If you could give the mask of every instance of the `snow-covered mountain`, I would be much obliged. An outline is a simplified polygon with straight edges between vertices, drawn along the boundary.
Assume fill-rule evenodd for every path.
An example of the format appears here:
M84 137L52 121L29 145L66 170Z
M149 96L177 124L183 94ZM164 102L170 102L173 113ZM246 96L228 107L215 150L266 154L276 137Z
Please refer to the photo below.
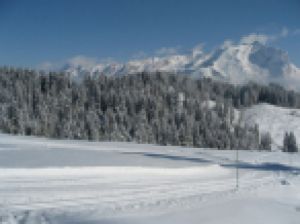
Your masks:
M139 60L131 60L125 63L112 62L102 63L92 65L84 63L70 63L64 66L64 70L68 72L74 77L80 79L83 75L87 74L95 75L104 74L109 76L116 75L133 74L143 72L154 72L158 71L169 72L173 72L187 74L197 78L200 77L210 77L214 79L225 81L236 84L241 84L250 81L256 81L261 83L278 82L288 87L293 88L300 89L300 69L290 62L287 53L279 49L267 45L258 41L241 41L238 43L234 43L227 41L223 45L209 53L205 53L197 48L186 54L179 54L163 56L157 56Z

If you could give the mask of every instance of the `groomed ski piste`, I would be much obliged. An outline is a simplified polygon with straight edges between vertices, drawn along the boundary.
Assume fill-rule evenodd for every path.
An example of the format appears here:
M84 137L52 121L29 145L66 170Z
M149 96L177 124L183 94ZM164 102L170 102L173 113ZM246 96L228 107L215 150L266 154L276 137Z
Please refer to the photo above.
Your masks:
M292 224L298 224L300 219L300 153L292 154L284 153L279 151L271 152L247 151L239 150L237 160L235 151L221 151L210 149L201 149L128 143L96 142L61 140L51 140L43 138L17 136L0 134L0 224L7 224L99 224L154 224L187 224L201 223L214 224L218 223L227 224L279 223Z

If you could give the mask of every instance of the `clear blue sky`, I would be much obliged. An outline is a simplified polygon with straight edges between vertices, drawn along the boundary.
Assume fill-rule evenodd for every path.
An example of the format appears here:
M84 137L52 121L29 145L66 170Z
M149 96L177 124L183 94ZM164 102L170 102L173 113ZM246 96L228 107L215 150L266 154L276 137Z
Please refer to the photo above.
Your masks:
M196 0L52 0L0 0L0 65L11 65L33 67L46 61L62 61L77 55L83 55L100 59L110 57L123 61L142 51L151 55L158 49L164 47L179 47L183 49L188 49L199 43L204 43L208 50L220 44L226 39L238 40L242 36L253 32L269 34L277 34L284 26L290 31L300 29L300 0L210 0L204 1ZM300 35L290 35L271 44L287 50L293 62L300 66Z

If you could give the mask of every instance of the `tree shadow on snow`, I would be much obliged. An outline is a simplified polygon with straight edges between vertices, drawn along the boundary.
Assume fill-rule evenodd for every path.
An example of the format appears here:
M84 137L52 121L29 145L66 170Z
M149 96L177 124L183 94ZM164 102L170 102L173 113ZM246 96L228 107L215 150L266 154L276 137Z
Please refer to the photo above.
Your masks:
M143 155L143 156L155 158L166 159L176 161L185 161L197 163L211 163L211 161L206 159L200 158L189 157L185 156L173 155L158 153L153 153L135 152L123 152L123 154L124 154Z
M278 163L268 163L254 164L242 162L238 162L240 163L222 164L221 166L228 168L232 168L247 169L251 169L263 171L281 171L298 172L296 173L300 172L300 168L298 167L286 165Z

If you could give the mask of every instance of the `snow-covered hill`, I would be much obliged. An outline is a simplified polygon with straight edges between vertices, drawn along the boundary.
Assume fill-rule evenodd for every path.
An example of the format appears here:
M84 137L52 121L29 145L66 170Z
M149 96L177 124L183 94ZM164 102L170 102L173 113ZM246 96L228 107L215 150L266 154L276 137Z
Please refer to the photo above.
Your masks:
M251 125L258 124L260 132L270 132L272 138L274 145L273 143L274 148L278 148L282 147L283 143L283 139L285 132L293 131L299 142L300 140L300 109L296 109L284 108L272 105L266 104L260 104L244 110L242 114L242 121L247 124Z
M255 40L246 42L244 37L239 43L225 42L223 45L209 53L205 53L200 49L196 48L187 54L178 54L162 56L157 56L139 60L132 60L125 63L111 62L96 64L92 64L80 63L80 60L72 61L64 66L63 70L67 71L73 76L80 79L87 73L94 75L104 74L107 75L117 75L132 74L142 72L153 72L158 71L188 74L194 77L210 77L214 79L230 82L236 84L241 84L251 80L263 83L274 82L278 82L290 88L300 89L300 69L290 62L287 53L279 49L269 46L262 42Z
M141 145L132 143L96 142L56 140L50 140L43 138L25 137L0 134L0 224L7 224L97 224L154 224L183 224L187 223L194 224L198 223L213 224L221 223L225 224L240 223L250 224L255 223L261 224L268 223L276 224L287 223L299 223L300 196L299 194L300 154L291 154L280 152L239 151L240 162L236 164L236 152L232 150L224 151L165 146ZM239 171L239 179L235 176Z

